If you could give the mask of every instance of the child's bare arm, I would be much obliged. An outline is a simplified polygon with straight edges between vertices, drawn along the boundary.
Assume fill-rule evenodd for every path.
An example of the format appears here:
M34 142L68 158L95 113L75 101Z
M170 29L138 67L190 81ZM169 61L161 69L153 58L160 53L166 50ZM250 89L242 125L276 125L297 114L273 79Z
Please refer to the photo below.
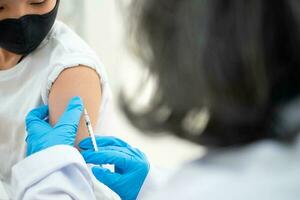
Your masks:
M80 96L84 103L85 109L86 107L88 111L91 119L91 121L94 128L98 118L100 106L102 93L101 89L101 85L99 77L96 71L90 68L83 66L76 67L70 68L64 70L59 76L54 83L51 89L49 96L49 114L50 124L54 126L65 109L70 99L75 96ZM77 145L83 138L88 137L88 133L83 119L82 117L78 129L78 133L75 144Z

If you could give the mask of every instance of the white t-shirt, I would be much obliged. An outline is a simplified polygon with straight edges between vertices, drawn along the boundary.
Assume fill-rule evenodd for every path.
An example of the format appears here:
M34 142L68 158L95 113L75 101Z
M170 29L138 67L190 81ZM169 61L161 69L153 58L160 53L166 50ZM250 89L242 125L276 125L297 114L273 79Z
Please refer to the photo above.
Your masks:
M6 188L9 188L9 181L11 174L11 167L25 157L25 140L26 136L25 123L25 117L30 110L40 105L48 103L48 95L53 83L62 71L66 68L81 65L89 66L97 71L101 79L102 93L101 107L99 115L103 118L103 112L110 95L109 87L105 70L103 66L95 54L84 41L65 25L57 20L52 29L46 38L36 50L24 58L21 62L11 69L0 71L0 161L0 179ZM96 132L100 131L101 124L98 122L96 128Z

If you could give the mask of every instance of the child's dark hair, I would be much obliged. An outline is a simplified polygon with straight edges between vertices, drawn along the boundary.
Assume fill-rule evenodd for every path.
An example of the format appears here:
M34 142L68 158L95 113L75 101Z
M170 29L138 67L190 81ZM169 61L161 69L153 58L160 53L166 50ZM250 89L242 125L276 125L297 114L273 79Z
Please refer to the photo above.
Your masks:
M149 110L142 112L134 112L130 107L129 103L122 99L122 106L134 125L145 131L168 131L178 136L206 146L236 146L267 138L275 138L282 141L291 141L296 135L296 131L284 134L278 134L276 130L276 109L300 94L300 1L296 0L197 0L134 0L132 6L134 19L135 40L139 48L138 52L154 77L158 80L158 87ZM210 117L205 129L196 131L184 126L185 122L190 115L207 108ZM162 109L168 109L168 114L166 118L158 117Z

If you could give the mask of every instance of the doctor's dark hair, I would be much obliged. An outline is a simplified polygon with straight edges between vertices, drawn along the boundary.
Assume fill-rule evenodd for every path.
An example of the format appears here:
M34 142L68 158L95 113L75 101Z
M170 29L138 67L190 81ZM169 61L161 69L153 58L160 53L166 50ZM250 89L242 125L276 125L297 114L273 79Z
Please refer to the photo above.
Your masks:
M132 14L134 36L136 51L157 81L158 87L149 106L145 110L139 111L132 109L131 103L121 98L121 105L133 124L144 131L153 132L167 131L181 137L203 145L220 147L241 145L268 138L273 138L282 141L292 141L296 134L296 130L285 130L277 127L277 112L279 108L300 94L300 1L296 0L203 0L134 0ZM210 117L204 129L200 125L203 114L203 109Z

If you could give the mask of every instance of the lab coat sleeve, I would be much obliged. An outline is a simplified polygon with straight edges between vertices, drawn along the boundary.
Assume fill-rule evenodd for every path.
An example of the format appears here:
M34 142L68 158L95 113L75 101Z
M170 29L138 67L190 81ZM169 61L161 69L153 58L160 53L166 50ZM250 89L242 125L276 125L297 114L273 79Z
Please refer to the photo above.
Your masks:
M12 170L12 186L14 189L14 200L32 200L36 199L51 200L55 199L60 200L70 200L68 199L80 200L87 199L92 200L96 199L93 190L93 183L86 164L78 151L72 147L64 145L58 145L39 152L28 157L14 166Z

